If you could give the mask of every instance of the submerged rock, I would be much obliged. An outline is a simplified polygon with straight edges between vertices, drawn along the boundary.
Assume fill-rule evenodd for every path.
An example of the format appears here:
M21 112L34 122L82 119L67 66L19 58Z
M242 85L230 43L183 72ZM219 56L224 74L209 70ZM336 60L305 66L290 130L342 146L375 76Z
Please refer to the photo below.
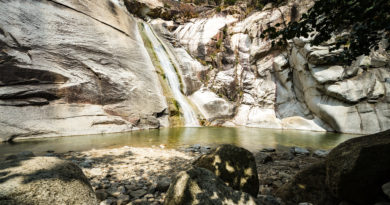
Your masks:
M201 156L200 158L193 163L193 165L205 168L211 171L224 181L226 184L236 190L247 192L253 196L257 196L259 189L259 183L256 164L255 159L252 153L247 150L243 148L237 147L233 145L221 145L206 155Z
M299 147L293 147L292 149L291 147L291 152L296 155L309 155L310 153L310 151L308 149Z
M79 167L71 162L52 157L34 157L34 158L15 160L8 160L0 163L0 169L4 174L0 175L0 204L16 205L21 204L97 204L97 198L88 180Z
M179 173L177 177L173 182L168 191L164 203L166 205L180 205L184 204L188 205L197 204L209 204L232 205L254 205L258 204L255 198L248 194L247 193L234 190L230 187L226 186L224 182L211 172L209 170L202 168L195 167L193 168Z
M318 150L314 151L313 155L319 157L326 157L329 153L331 151L323 150Z
M36 156L32 153L34 152L28 151L25 151L21 152L15 155L10 155L6 157L6 160L24 159L31 158L31 157L35 157Z

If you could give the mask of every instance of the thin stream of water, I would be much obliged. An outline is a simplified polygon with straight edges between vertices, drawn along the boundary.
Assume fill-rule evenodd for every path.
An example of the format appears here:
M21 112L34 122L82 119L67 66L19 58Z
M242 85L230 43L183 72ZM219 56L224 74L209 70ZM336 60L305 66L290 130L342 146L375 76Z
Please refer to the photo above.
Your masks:
M154 51L156 54L161 66L164 71L166 77L175 99L179 104L183 112L183 115L186 127L199 127L199 123L196 114L188 102L186 98L182 93L180 87L180 82L175 69L171 62L171 61L163 45L158 39L152 29L147 23L143 23L145 30L146 35L152 44Z

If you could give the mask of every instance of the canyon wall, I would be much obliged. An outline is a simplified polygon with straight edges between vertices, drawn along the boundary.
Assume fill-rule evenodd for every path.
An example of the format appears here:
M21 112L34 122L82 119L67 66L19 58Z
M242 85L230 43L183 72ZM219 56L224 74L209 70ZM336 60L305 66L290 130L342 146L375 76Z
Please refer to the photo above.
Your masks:
M308 39L293 39L287 48L272 47L271 40L261 38L262 31L277 24L285 25L290 21L299 19L301 14L308 10L313 2L309 1L291 1L287 4L276 8L270 7L248 15L244 19L240 13L245 13L245 7L235 6L229 9L237 12L235 14L217 13L207 18L192 19L187 23L179 25L172 33L180 45L184 46L193 57L203 63L205 69L194 69L193 73L199 77L192 82L202 81L201 88L189 92L191 98L205 117L212 125L232 126L243 126L267 128L308 130L317 131L332 131L362 134L372 133L390 129L390 82L390 55L383 49L388 42L383 41L380 49L367 56L361 56L349 66L332 60L340 51L329 51L330 41L320 46L311 46Z
M0 2L0 139L6 141L16 137L42 137L93 134L112 132L121 132L144 128L157 128L161 126L168 126L167 105L157 75L138 31L137 22L118 1L102 0L97 1L87 0L48 0L34 1L15 0Z
M271 41L261 38L262 31L277 24L285 25L295 20L312 5L312 1L292 1L280 7L267 6L261 11L247 12L248 7L237 5L218 11L208 8L197 18L188 19L175 17L174 21L167 21L168 17L175 14L161 3L152 1L153 8L148 9L148 0L142 1L143 9L132 14L128 11L132 4L129 0L104 0L100 1L84 0L52 0L30 1L0 1L0 139L4 141L24 137L45 137L120 132L169 126L169 107L155 68L139 31L136 16L148 19L148 13L153 12L153 19L150 23L163 40L169 54L176 58L172 59L182 83L181 90L191 101L204 125L221 126L241 126L282 129L291 129L366 134L390 129L390 56L383 48L389 42L382 42L381 48L367 56L362 56L348 66L332 61L339 51L329 51L330 41L320 46L311 46L308 39L301 38L290 41L287 48L276 48L271 46ZM160 16L167 20L156 19Z

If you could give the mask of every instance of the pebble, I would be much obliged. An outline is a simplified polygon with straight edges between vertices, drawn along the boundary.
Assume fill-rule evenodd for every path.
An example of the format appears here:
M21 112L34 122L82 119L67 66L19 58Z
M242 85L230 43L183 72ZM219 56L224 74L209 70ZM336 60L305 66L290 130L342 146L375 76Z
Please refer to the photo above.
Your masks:
M313 152L314 156L321 157L322 157L322 158L327 156L329 153L329 151L325 150L317 150Z
M101 201L99 205L110 205L115 203L116 201L112 199L107 199L103 201Z
M108 196L107 192L105 190L101 189L100 190L96 190L95 192L96 196L97 197L99 201L101 201L105 200Z
M140 198L146 194L148 194L146 193L148 192L143 189L138 189L140 190L131 191L130 194L133 198Z
M305 148L297 147L292 147L291 150L292 153L296 155L309 155L310 153L310 151Z
M130 200L130 196L126 195L121 195L117 197L117 204L120 205L127 204Z
M271 195L258 195L257 197L259 202L260 200L261 204L266 205L280 205L282 204L280 199L278 199Z
M259 152L274 152L277 150L274 148L264 148Z

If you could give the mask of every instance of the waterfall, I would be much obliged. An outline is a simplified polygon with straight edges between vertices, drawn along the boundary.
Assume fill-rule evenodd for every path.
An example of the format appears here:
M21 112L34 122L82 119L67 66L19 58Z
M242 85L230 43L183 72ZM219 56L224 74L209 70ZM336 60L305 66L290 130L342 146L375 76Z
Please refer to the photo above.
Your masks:
M145 32L152 45L157 57L164 72L169 85L172 91L173 95L175 99L179 104L182 110L185 122L185 127L196 127L200 125L197 119L196 115L194 111L188 102L186 98L182 93L180 89L180 82L175 69L169 57L167 52L164 47L164 46L153 31L151 27L147 23L143 23L145 30Z

